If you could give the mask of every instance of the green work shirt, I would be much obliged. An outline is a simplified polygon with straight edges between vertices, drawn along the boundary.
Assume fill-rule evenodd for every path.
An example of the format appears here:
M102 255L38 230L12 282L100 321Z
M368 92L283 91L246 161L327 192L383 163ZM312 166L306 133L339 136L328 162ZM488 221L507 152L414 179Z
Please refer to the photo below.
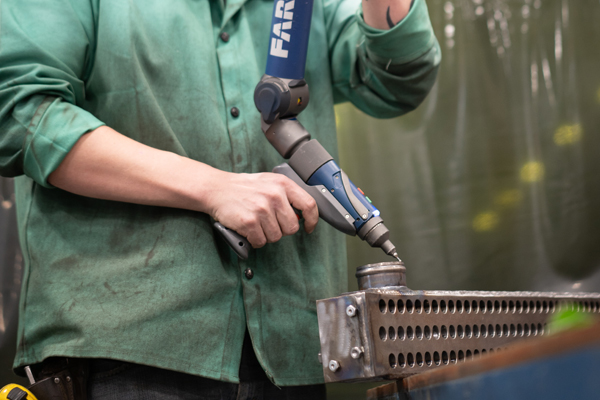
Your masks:
M252 251L247 262L238 259L212 228L209 215L185 210L146 206L86 198L52 187L46 180L82 135L104 124L141 143L199 161L225 171L252 173L268 171L284 161L263 136L259 115L253 103L253 90L265 70L273 1L262 0L172 0L2 0L0 6L0 174L15 177L18 219L25 264L15 369L52 356L111 358L237 383L243 337L247 326L258 359L270 378L278 385L301 385L322 382L322 368L317 361L319 346L315 300L340 294L346 288L345 236L321 221L313 234L301 232ZM397 116L416 107L431 89L440 59L439 47L433 34L424 0L416 0L408 16L390 31L379 31L364 24L358 0L315 0L306 71L312 101L298 119L333 156L337 155L334 103L348 100L367 113L381 117ZM255 273L251 280L244 277L247 267Z

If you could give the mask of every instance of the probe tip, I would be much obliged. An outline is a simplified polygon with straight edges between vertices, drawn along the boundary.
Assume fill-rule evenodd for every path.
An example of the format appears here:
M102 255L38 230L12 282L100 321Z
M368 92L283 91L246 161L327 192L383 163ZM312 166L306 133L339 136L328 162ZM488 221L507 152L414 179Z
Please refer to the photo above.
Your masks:
M382 250L388 255L394 257L397 261L401 263L402 262L397 253L396 248L389 240L386 240L381 246Z

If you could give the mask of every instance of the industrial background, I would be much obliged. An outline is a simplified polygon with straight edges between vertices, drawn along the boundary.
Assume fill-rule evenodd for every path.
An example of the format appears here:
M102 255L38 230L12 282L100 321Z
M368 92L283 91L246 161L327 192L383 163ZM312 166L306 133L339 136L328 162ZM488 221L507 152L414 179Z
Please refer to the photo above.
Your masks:
M444 54L438 80L429 97L417 110L399 119L373 120L346 103L336 107L341 166L383 211L386 223L407 269L408 286L413 289L486 290L600 291L600 22L600 2L595 0L427 0L432 22ZM0 384L22 382L11 373L17 329L18 296L21 283L22 263L16 230L14 198L11 179L0 178ZM357 288L354 272L357 266L387 260L382 251L358 244L359 238L348 238L348 280L350 291ZM366 385L337 384L330 387L331 398L364 398Z

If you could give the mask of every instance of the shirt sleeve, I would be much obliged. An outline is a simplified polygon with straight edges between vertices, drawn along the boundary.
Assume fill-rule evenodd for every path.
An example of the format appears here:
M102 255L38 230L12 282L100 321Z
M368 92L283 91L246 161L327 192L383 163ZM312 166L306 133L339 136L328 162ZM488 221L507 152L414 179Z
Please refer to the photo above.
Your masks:
M85 79L91 68L94 38L93 8L89 1L63 0L2 0L0 4L0 175L9 177L26 174L42 186L51 187L47 180L81 136L104 124L90 113L77 106L85 99Z
M382 118L388 118L402 115L416 108L425 98L434 84L441 58L440 48L432 28L425 0L415 0L407 16L390 30L375 29L364 22L362 11L356 0L324 0L325 17L327 26L332 78L336 103L349 101L369 115Z

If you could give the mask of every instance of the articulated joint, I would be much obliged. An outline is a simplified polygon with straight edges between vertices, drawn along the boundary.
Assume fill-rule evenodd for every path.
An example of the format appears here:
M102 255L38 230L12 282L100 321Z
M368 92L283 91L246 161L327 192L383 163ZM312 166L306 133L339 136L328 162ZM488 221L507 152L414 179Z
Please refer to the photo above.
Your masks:
M267 124L272 124L278 119L292 118L296 116L305 109L309 101L309 90L308 85L304 79L297 80L280 78L264 74L261 80L255 88L254 99L256 107L261 113L263 122Z
M307 183L312 175L322 166L329 161L333 160L333 158L321 144L316 139L312 139L297 147L297 150L293 152L288 164L297 173L302 180Z
M310 133L295 119L277 119L273 124L269 125L263 124L263 130L266 137L273 147L278 151L280 155L286 159L289 159L301 145L309 141L311 137Z

